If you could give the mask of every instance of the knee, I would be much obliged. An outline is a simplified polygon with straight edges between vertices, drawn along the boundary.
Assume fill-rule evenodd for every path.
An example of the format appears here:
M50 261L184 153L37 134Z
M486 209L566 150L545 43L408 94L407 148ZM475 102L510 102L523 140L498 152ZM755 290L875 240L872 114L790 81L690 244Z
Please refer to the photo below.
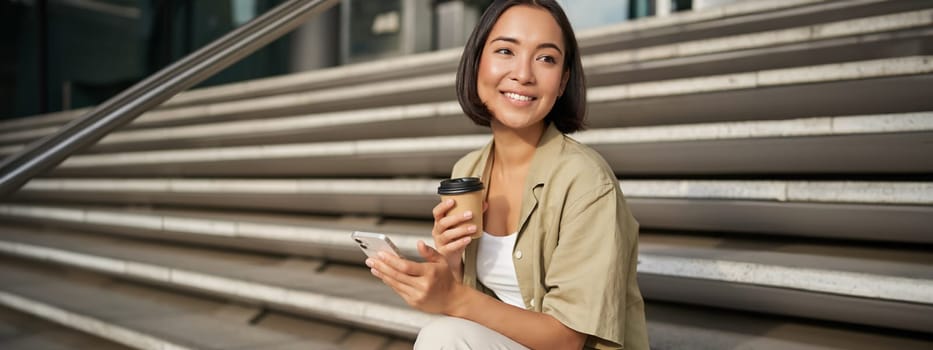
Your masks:
M414 350L462 349L465 339L463 339L464 333L464 328L460 319L452 317L443 316L435 319L421 329L418 335L414 346Z

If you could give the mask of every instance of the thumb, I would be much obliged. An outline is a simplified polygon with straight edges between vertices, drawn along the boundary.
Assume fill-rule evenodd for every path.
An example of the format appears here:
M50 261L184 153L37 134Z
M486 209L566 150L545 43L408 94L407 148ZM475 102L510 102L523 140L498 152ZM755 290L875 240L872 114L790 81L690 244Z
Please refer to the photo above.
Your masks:
M429 246L423 241L419 240L418 243L418 250L420 254L426 261L431 262L435 262L444 260L443 256L433 248Z

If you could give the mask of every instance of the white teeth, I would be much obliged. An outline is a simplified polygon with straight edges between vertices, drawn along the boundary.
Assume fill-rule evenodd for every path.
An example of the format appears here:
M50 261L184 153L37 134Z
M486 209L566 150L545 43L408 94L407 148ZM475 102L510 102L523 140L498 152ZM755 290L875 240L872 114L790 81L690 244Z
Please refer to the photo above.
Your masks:
M531 101L532 97L520 95L515 93L510 92L506 92L505 95L506 96L511 99L521 101Z

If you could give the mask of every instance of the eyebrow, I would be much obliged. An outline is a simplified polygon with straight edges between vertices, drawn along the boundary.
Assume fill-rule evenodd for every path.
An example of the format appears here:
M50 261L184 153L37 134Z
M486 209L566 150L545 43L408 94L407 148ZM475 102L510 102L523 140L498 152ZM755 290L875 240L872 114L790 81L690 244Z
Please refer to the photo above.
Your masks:
M554 43L547 42L538 45L536 49L547 48L552 48L558 51L562 56L564 52ZM500 36L490 41L490 43L497 41L503 41L510 42L516 44L520 44L520 41L518 39L510 37Z

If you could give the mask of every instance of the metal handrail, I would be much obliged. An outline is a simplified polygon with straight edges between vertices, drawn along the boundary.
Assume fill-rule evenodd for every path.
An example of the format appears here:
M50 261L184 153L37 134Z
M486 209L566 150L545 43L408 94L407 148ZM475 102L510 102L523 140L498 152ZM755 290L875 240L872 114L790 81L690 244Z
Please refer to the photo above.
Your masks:
M337 4L340 0L289 0L278 6L127 89L97 106L79 118L67 124L55 133L30 144L19 152L9 157L0 164L0 197L9 196L32 178L56 166L74 153L92 145L114 130L130 122L146 111L156 107L176 94L204 80L292 30L313 16Z

